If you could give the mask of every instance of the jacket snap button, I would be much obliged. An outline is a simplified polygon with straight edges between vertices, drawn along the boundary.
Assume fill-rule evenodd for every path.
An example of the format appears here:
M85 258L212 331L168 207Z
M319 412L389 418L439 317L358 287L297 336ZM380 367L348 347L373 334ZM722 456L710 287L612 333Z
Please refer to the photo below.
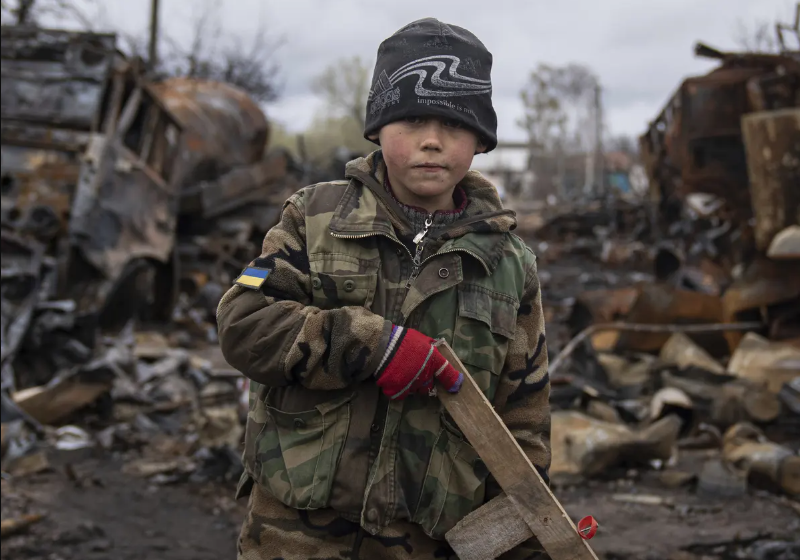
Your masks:
M293 424L296 429L300 429L304 428L306 424L304 420L300 418L295 418Z
M317 277L316 277L312 279L312 288L315 289L320 289L321 287L321 280Z
M372 508L367 511L367 516L366 514L367 519L370 523L374 523L378 521L378 511L374 508Z
M439 277L443 279L447 278L449 275L449 270L446 268L440 268L438 272Z
M380 427L377 423L373 423L371 426L371 430L373 433L377 433L380 429Z
M343 285L345 291L348 292L352 292L355 288L355 282L352 280L346 280Z

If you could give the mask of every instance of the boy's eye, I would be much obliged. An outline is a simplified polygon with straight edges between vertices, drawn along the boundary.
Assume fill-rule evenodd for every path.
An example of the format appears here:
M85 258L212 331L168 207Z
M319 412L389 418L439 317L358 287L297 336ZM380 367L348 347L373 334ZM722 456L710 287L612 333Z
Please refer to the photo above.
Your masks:
M447 120L443 121L444 126L451 128L463 128L463 126L461 122L454 120Z
M411 117L407 117L404 119L406 123L413 124L421 124L425 121L422 117L418 117L412 116Z

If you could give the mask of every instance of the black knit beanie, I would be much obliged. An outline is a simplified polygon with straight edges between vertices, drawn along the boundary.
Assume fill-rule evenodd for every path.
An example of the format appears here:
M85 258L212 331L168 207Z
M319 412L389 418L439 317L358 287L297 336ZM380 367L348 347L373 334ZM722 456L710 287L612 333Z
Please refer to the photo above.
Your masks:
M491 78L492 55L475 35L463 28L441 22L433 18L426 18L411 23L398 31L380 44L367 104L364 136L376 135L384 125L409 117L436 116L459 122L476 132L489 151L496 147L497 118L491 100Z

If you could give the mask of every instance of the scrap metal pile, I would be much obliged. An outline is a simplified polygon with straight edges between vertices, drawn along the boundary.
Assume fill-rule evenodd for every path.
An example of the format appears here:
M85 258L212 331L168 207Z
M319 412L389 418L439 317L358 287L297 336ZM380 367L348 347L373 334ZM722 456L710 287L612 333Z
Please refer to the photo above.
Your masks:
M264 232L277 221L282 201L300 186L301 179L286 152L268 151L269 125L262 111L244 92L225 84L178 78L155 81L148 76L140 61L127 59L117 50L115 36L20 27L2 27L2 382L3 470L11 473L37 469L37 441L47 440L59 447L90 445L98 436L106 447L115 448L124 440L129 448L138 448L156 433L182 435L178 472L185 472L193 452L231 454L222 464L237 464L239 377L197 355L216 337L214 314L218 298L248 260L258 253ZM69 424L73 421L101 430L97 436Z
M642 471L656 475L662 488L687 487L706 499L741 498L753 487L786 497L800 497L800 215L800 56L722 53L701 45L696 52L721 59L720 67L705 76L687 79L640 140L652 191L650 200L634 201L617 198L585 202L546 220L528 216L526 235L539 256L551 348L553 482L567 485L588 479L642 478ZM665 504L671 498L640 493L615 495L622 502ZM568 293L571 286L582 286L581 293ZM567 325L559 340L558 322ZM797 501L786 502L800 512Z

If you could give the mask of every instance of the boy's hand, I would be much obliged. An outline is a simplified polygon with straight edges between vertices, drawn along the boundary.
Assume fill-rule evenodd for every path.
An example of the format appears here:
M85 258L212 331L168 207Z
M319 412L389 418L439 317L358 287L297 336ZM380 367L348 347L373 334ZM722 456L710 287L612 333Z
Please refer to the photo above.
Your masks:
M393 400L402 399L413 393L427 393L433 386L434 378L438 379L447 391L454 393L459 390L463 381L463 374L454 369L434 345L434 340L416 330L394 326L383 365L379 370L377 384L386 396Z

